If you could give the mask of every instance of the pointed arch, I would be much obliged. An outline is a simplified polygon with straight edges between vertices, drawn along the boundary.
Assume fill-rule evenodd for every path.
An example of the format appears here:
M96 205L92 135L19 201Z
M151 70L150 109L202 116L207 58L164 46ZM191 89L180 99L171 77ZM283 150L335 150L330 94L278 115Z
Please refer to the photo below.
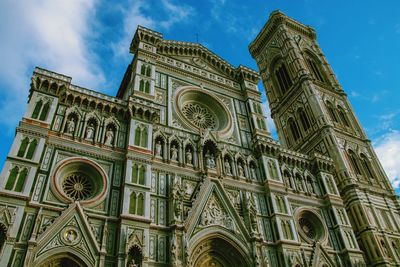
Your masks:
M27 137L25 137L22 141L19 149L17 153L17 156L20 157L24 157L29 143L29 138Z
M350 127L350 126L346 113L343 108L339 105L337 107L337 111L341 122L344 126L349 127Z
M31 116L32 119L37 119L42 108L43 104L43 102L41 98L39 101L37 101Z
M46 102L42 108L40 115L39 120L44 121L47 119L48 114L50 107L50 102L48 102L50 101Z
M27 159L32 159L36 149L37 145L37 141L38 140L34 139L30 142L29 146L26 156Z
M129 207L129 213L132 214L136 214L136 208L137 196L135 192L132 192L130 196Z
M18 166L14 166L9 173L9 174L5 187L6 190L13 190L15 185L15 183L17 179L18 174L20 170Z

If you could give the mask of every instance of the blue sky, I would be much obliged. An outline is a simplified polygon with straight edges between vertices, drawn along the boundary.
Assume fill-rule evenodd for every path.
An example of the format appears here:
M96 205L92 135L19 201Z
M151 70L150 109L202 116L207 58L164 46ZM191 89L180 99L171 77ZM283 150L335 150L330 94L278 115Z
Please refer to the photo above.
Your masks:
M271 11L278 9L297 20L316 29L318 41L344 89L347 93L358 117L372 142L394 186L400 188L400 107L398 103L400 92L399 62L400 30L400 1L385 1L384 5L377 1L333 1L299 0L295 1L261 0L238 1L220 0L188 1L178 0L138 0L116 1L94 0L27 0L23 1L3 0L0 4L0 58L2 62L0 69L0 161L2 166L10 147L20 118L25 110L31 74L36 65L71 76L75 84L115 96L127 65L133 56L128 53L130 41L138 24L163 32L165 39L195 42L197 33L199 42L235 66L241 64L257 69L247 47L265 23Z

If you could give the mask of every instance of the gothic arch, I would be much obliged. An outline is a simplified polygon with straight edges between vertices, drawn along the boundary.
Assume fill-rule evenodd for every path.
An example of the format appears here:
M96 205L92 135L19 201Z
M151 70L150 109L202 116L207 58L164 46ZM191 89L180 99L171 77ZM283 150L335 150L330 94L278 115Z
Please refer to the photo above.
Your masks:
M211 226L195 234L189 242L189 258L190 266L195 267L209 266L205 264L214 260L223 266L235 266L248 267L252 266L250 249L248 248L247 244L240 240L233 234L218 226Z
M53 266L51 264L56 262L60 263L60 261L64 260L68 260L68 264L67 262L66 265L54 265L56 266L67 267L93 267L96 265L88 257L88 256L73 247L65 246L57 248L45 252L41 255L33 262L32 266L44 267Z

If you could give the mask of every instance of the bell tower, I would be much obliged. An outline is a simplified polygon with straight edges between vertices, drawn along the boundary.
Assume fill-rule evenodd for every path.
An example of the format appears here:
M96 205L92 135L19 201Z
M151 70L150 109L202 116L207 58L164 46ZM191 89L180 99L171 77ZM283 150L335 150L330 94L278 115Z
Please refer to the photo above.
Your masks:
M317 153L331 157L335 164L336 182L348 213L359 244L365 255L365 259L369 266L391 266L396 263L400 265L400 207L392 187L373 149L344 92L316 41L316 34L314 30L288 17L278 10L271 14L269 19L249 48L253 57L257 62L281 145L286 148L310 155Z

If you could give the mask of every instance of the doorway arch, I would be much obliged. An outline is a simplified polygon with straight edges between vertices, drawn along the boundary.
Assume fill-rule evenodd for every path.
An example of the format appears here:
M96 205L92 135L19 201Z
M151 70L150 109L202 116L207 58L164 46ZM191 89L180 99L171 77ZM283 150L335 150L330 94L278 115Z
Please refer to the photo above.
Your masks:
M86 263L76 256L72 254L68 253L61 253L63 254L58 254L50 257L44 260L40 263L39 262L38 267L89 267Z
M190 258L191 266L196 267L249 267L251 260L247 257L245 252L237 245L229 239L225 237L221 236L212 236L202 240L196 245L192 251Z

